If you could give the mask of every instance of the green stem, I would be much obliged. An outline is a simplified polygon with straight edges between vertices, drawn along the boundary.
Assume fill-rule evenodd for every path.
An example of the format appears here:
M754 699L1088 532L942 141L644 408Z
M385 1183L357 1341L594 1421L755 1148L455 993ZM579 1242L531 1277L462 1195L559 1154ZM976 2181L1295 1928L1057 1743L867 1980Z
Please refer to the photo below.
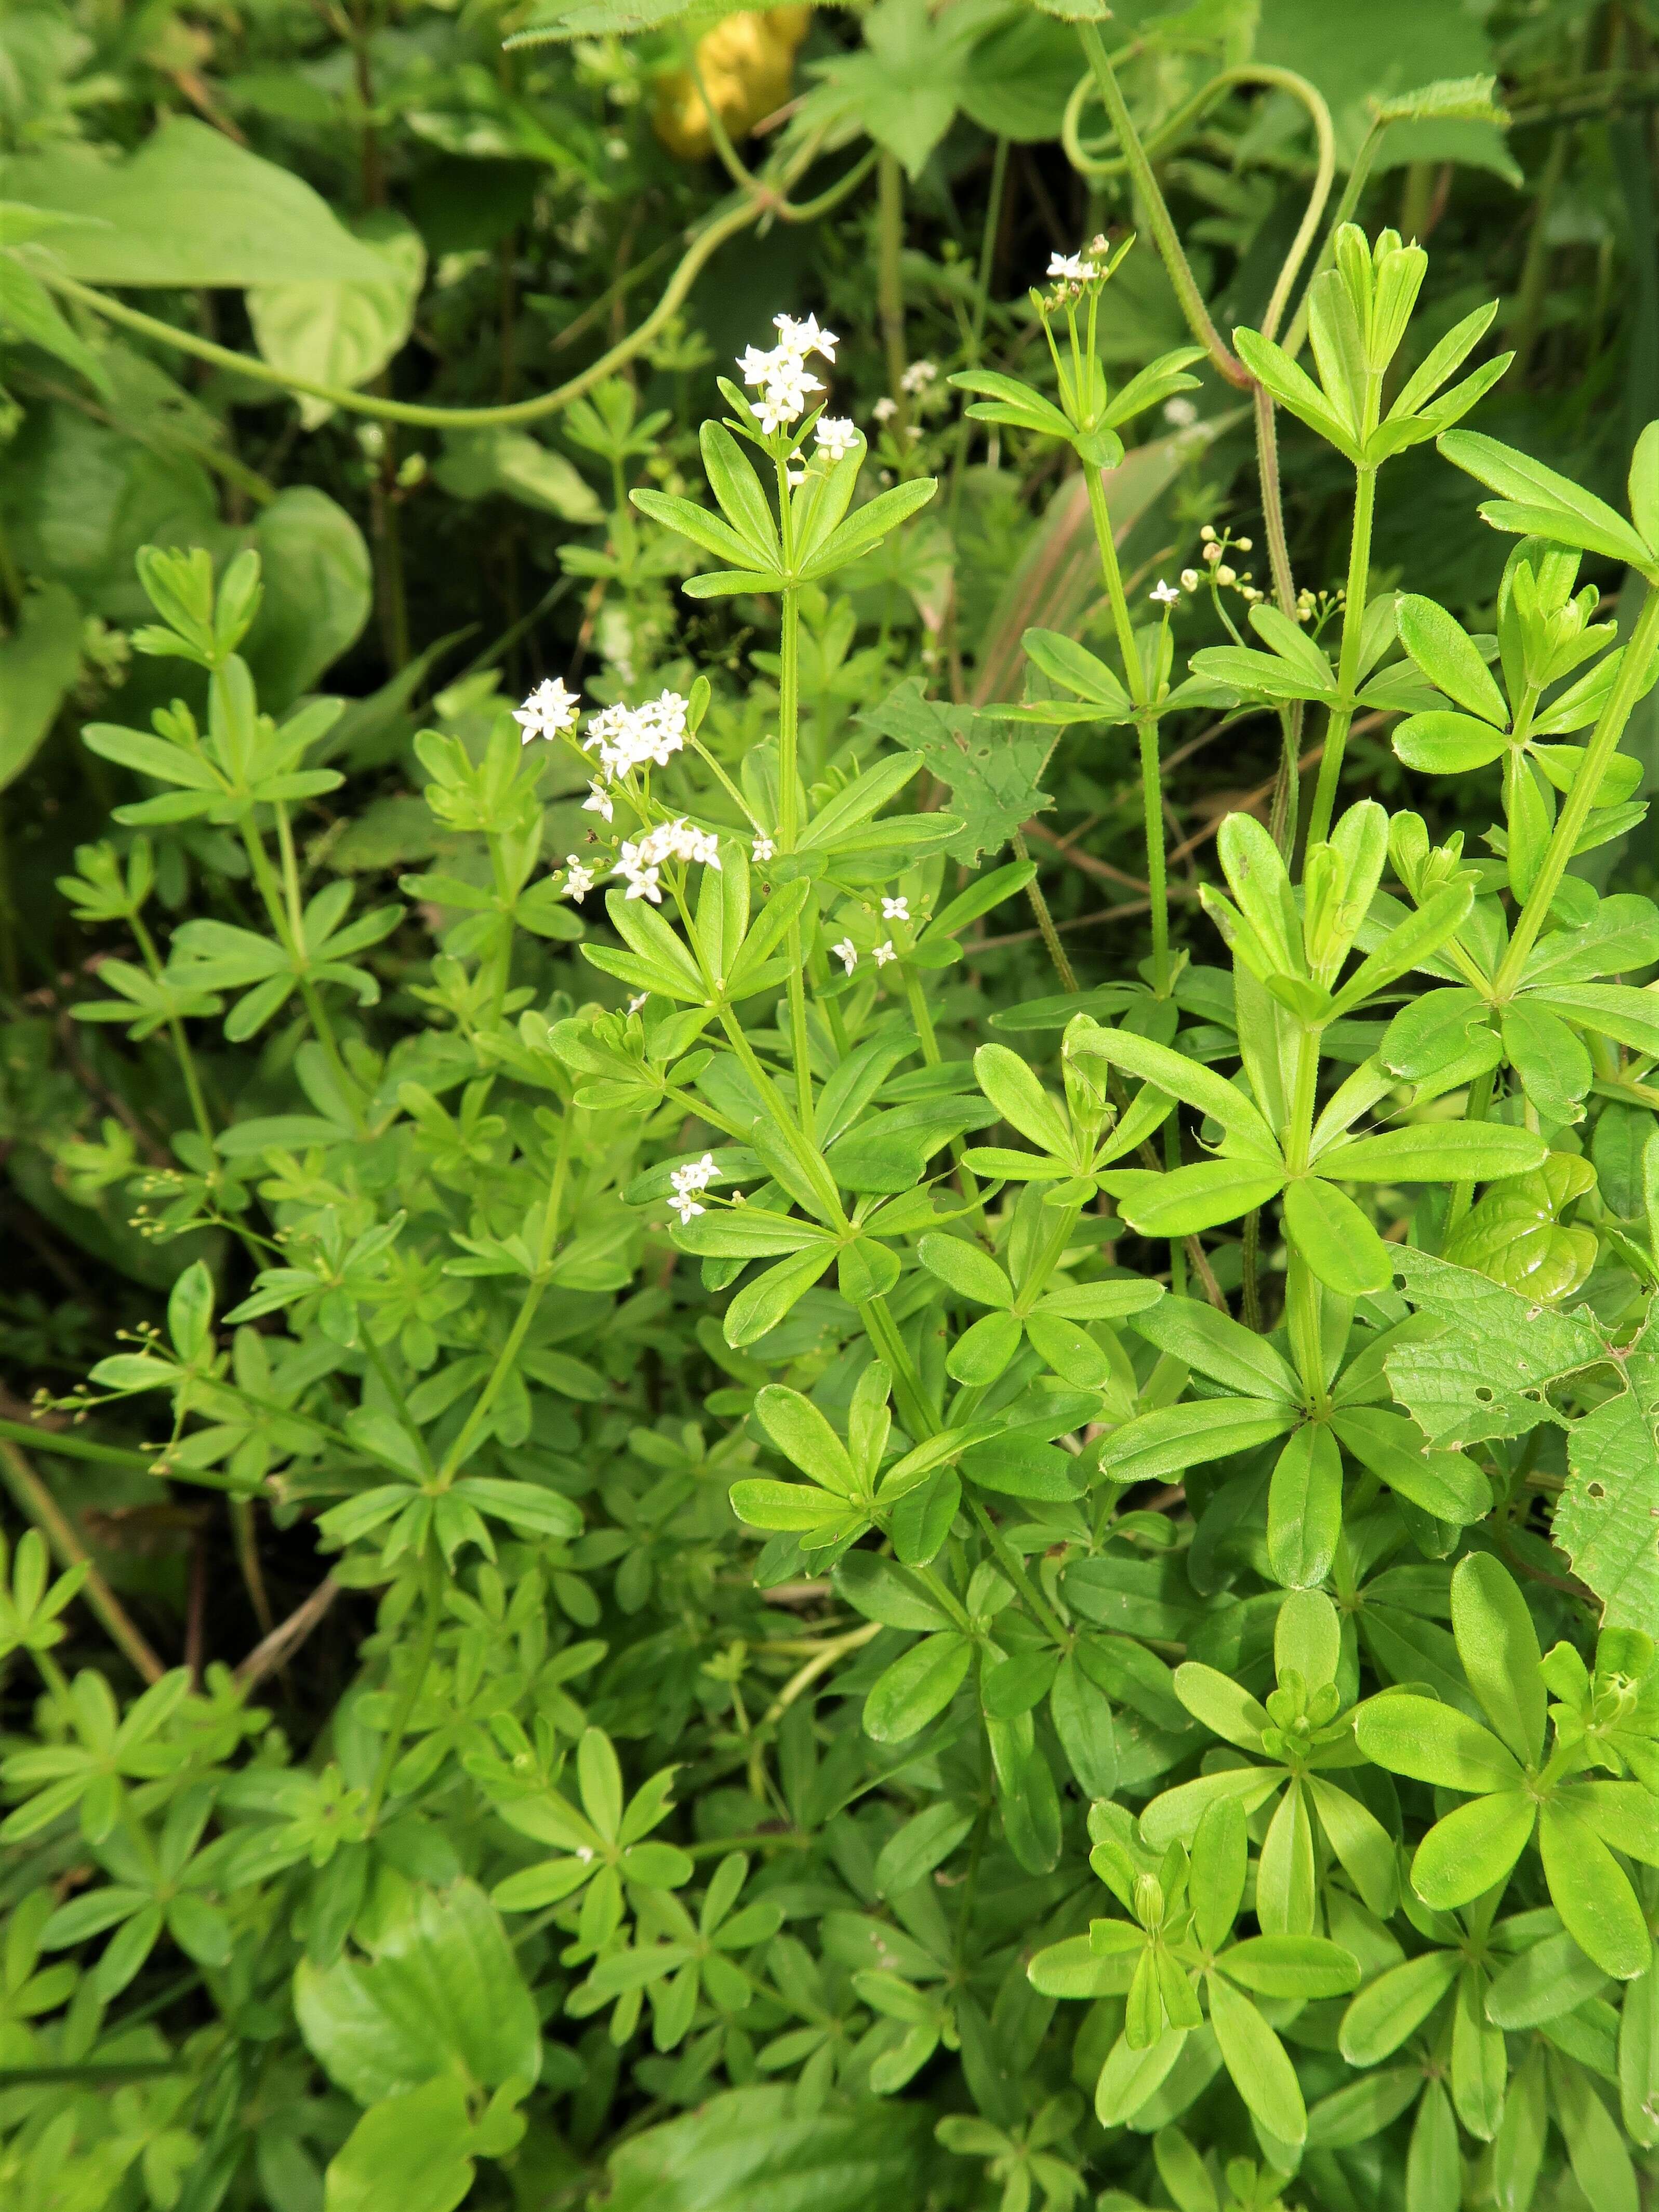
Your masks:
M909 406L903 380L908 365L905 337L905 311L902 276L903 220L903 176L896 155L883 149L878 167L878 302L890 394L896 409L891 425L902 465L908 447Z
M719 215L691 241L659 301L639 326L576 376L540 397L504 405L469 408L441 408L392 400L379 395L324 383L275 368L257 356L223 348L128 306L43 264L38 272L43 283L106 319L213 365L289 392L318 398L343 410L434 428L479 428L529 422L557 412L589 391L647 347L678 310L704 265L726 241L774 208L770 198L758 197L740 201Z
M1485 1122L1495 1090L1495 1070L1487 1070L1471 1083L1466 1106L1464 1120L1476 1123ZM1472 1201L1474 1185L1470 1182L1456 1184L1452 1189L1445 1228L1447 1239L1458 1226L1468 1212Z
M1080 41L1136 189L1145 206L1153 237L1190 329L1208 356L1218 375L1241 390L1249 384L1249 374L1221 338L1199 289L1143 144L1131 117L1097 29L1091 22L1078 25Z
M298 915L297 883L292 881L292 844L286 840L286 811L277 808L279 833L285 843L284 862L290 873L290 890L295 919L291 921L289 905L261 839L247 818L240 824L245 848L275 933L295 966L301 995L313 1030L359 1134L364 1128L358 1087L344 1066L333 1029L315 985L305 972L306 957Z
M1620 664L1615 683L1589 742L1573 785L1564 803L1541 866L1516 921L1493 986L1493 1001L1501 1007L1513 996L1538 933L1549 912L1595 799L1596 791L1616 750L1659 643L1659 589L1650 580L1647 595Z
M985 1507L974 1497L967 1499L972 1514L1003 1571L1037 1620L1062 1649L1068 1649L1072 1640L1070 1630L1041 1595L1024 1565Z
M422 1691L434 1652L442 1616L442 1599L445 1572L442 1554L431 1537L428 1537L428 1550L422 1565L423 1622L421 1637L393 1716L372 1784L368 1809L371 1823L377 1818L386 1796L408 1726Z
M799 614L798 589L784 588L780 637L779 716L779 850L786 854L794 850L799 826ZM809 1030L806 1018L805 963L801 929L797 921L787 933L788 973L787 987L798 1121L806 1139L814 1141L815 1126ZM786 565L793 560L790 499L784 465L779 463L779 492Z
M437 1478L440 1486L447 1487L465 1462L473 1440L515 1365L518 1354L533 1322L545 1289L563 1204L576 1109L568 1108L562 1120L554 1174L544 1211L536 1257L536 1271L525 1292L516 1318L459 1437L447 1455Z
M176 1015L169 1018L168 1030L197 1127L205 1144L212 1147L215 1133L183 1019ZM136 941L153 981L161 986L163 982L163 971L155 942L136 911L131 917Z
M63 1570L83 1565L86 1571L82 1589L87 1604L118 1647L147 1685L160 1681L166 1670L95 1565L75 1527L48 1486L12 1442L0 1440L0 1476L21 1510L40 1529ZM46 1666L46 1654L40 1654L40 1664Z
M918 1441L936 1434L942 1426L884 1298L878 1296L858 1309L868 1340L892 1374L894 1394L906 1427Z
M1373 465L1358 468L1338 681L1343 703L1330 708L1317 782L1308 824L1308 847L1326 840L1329 835L1346 740L1352 723L1367 594L1376 471Z
M1026 888L1028 899L1050 959L1063 988L1068 993L1076 993L1079 988L1076 974L1061 944L1051 913L1036 876L1033 875ZM1010 842L1017 858L1024 862L1030 857L1023 832L1016 831Z
M1311 1412L1321 1418L1328 1411L1330 1401L1325 1382L1319 1285L1306 1261L1292 1243L1287 1254L1286 1302L1285 1319L1291 1348Z

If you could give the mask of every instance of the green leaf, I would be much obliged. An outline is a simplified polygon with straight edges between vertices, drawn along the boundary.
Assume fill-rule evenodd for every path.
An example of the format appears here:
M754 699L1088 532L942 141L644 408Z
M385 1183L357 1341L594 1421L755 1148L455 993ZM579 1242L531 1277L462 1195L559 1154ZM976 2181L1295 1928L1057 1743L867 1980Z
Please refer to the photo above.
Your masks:
M1350 1407L1334 1410L1330 1419L1337 1437L1352 1454L1395 1492L1437 1519L1460 1526L1479 1521L1492 1510L1492 1492L1487 1478L1477 1465L1460 1453L1431 1448L1412 1421L1377 1407Z
M1500 528L1545 536L1561 544L1582 548L1641 570L1652 567L1653 556L1638 533L1603 501L1528 456L1480 434L1455 430L1446 433L1437 441L1444 457L1502 496L1480 510Z
M1247 2108L1270 2135L1291 2146L1300 2145L1306 2135L1307 2116L1300 2085L1283 2045L1254 2004L1218 1973L1209 1975L1210 2020L1227 2069Z
M795 573L801 583L821 582L861 556L932 500L938 488L934 479L922 478L896 485L853 511Z
M1458 1446L1522 1434L1550 1416L1548 1390L1608 1358L1607 1342L1592 1322L1556 1315L1476 1273L1418 1250L1402 1248L1394 1261L1411 1304L1442 1325L1437 1334L1401 1342L1386 1355L1387 1373L1396 1400L1408 1410L1436 1446Z
M1061 1159L1070 1159L1073 1149L1067 1121L1024 1061L1006 1047L992 1043L979 1047L974 1060L975 1074L981 1090L1004 1119L1040 1150Z
M1124 1425L1109 1436L1101 1454L1100 1472L1107 1480L1125 1484L1149 1480L1164 1481L1188 1467L1254 1449L1286 1433L1298 1423L1299 1411L1281 1403L1240 1398L1218 1398L1189 1402L1146 1413Z
M1412 1862L1411 1881L1419 1898L1433 1909L1445 1911L1466 1905L1506 1879L1531 1836L1538 1808L1534 1798L1524 1790L1510 1788L1467 1802L1439 1821L1419 1844Z
M1163 1174L1150 1170L1118 1169L1099 1177L1101 1187L1117 1200L1118 1212L1140 1234L1153 1237L1178 1238L1232 1220L1269 1201L1285 1185L1284 1168L1248 1158L1206 1160Z
M219 131L191 118L166 119L130 158L111 164L76 145L9 161L5 185L10 197L82 220L52 234L52 254L63 272L90 284L194 289L290 282L380 283L386 277L382 259L339 224L325 201L293 172L261 159Z
M1103 1059L1214 1119L1243 1148L1271 1159L1279 1147L1269 1126L1243 1091L1182 1054L1125 1030L1103 1028L1080 1031L1068 1041L1067 1049L1073 1056Z
M1644 1914L1628 1879L1595 1829L1561 1798L1544 1803L1540 1814L1540 1850L1551 1897L1567 1929L1583 1952L1608 1974L1625 1980L1646 1972L1651 1964L1652 1947Z
M1345 2014L1338 2034L1342 2056L1353 2066L1371 2067L1399 2048L1443 2000L1456 1978L1462 1964L1455 1951L1431 1951L1385 1972L1354 1996Z
M1556 1505L1551 1535L1571 1561L1573 1571L1601 1602L1603 1626L1634 1628L1650 1635L1659 1619L1659 1547L1654 1537L1659 1514L1659 1456L1654 1443L1659 1434L1659 1310L1650 1304L1644 1325L1620 1361L1626 1387L1573 1424L1569 1434L1567 1483Z
M1412 714L1399 722L1390 738L1395 753L1407 766L1419 771L1440 775L1465 774L1488 765L1505 753L1510 741L1503 730L1470 716L1442 710L1432 710Z
M1354 1720L1356 1740L1367 1758L1389 1770L1441 1788L1470 1793L1513 1791L1522 1779L1520 1764L1492 1733L1456 1709L1409 1692L1387 1692L1372 1698L1360 1708Z
M875 1681L864 1705L864 1731L879 1743L897 1743L914 1736L949 1705L965 1678L974 1653L968 1638L952 1632L927 1636L890 1666Z
M392 358L408 338L425 272L426 251L417 231L388 210L375 210L352 225L353 234L382 261L383 273L378 281L305 280L250 284L246 297L247 311L260 354L272 366L314 382L355 389L370 381ZM331 403L303 395L299 400L301 420L307 430L317 428L335 412Z
M1284 1188L1283 1204L1286 1232L1317 1279L1342 1297L1356 1297L1385 1289L1392 1279L1392 1256L1376 1230L1355 1203L1330 1183L1311 1176L1291 1179Z
M1315 1164L1316 1173L1333 1181L1392 1182L1484 1182L1526 1172L1540 1165L1548 1148L1544 1139L1524 1129L1501 1125L1458 1122L1407 1126L1360 1138L1342 1139L1322 1152Z
M476 2170L469 2154L472 2138L465 2083L456 2077L440 2077L376 2104L362 2115L342 2148L331 2161L325 2178L323 2212L373 2212L391 2201L403 2212L454 2212L471 2188Z
M1425 675L1468 714L1500 732L1508 728L1508 707L1473 639L1441 605L1419 595L1405 593L1395 603L1395 620L1401 643Z
M1167 1297L1133 1321L1134 1330L1162 1350L1218 1382L1235 1394L1301 1407L1303 1387L1293 1368L1267 1340L1206 1304L1187 1297Z
M693 2111L636 2134L617 2148L609 2159L606 2212L732 2212L737 2205L775 2206L778 2212L869 2212L873 2205L903 2205L919 2199L937 2153L930 2139L930 2112L915 2103L898 2099L829 2104L815 2110L804 2110L793 2084L729 2090L705 2098Z
M1357 1989L1360 1978L1358 1960L1337 1943L1314 1936L1282 1935L1249 1937L1224 1951L1217 1962L1219 1972L1247 1990L1272 1998L1322 1999L1346 1994Z
M380 1930L376 1954L366 1962L345 1956L323 1972L301 1960L294 1985L295 2015L307 2044L331 2079L365 2105L407 2091L441 2075L455 2073L489 2088L516 2076L532 2082L541 2069L540 2022L495 1911L475 1884L463 1880L445 1891L413 1890L401 1912Z
M574 525L592 525L602 520L603 511L595 493L570 461L526 432L503 428L447 434L444 453L433 469L434 479L453 497L471 501L497 495Z
M1269 1483L1267 1535L1269 1562L1275 1577L1288 1589L1314 1588L1322 1583L1329 1571L1341 1529L1342 1476L1340 1453L1328 1426L1307 1425L1288 1439L1274 1466Z
M847 1499L859 1495L860 1480L845 1447L817 1407L797 1391L774 1384L761 1390L755 1401L755 1415L775 1445L799 1468L827 1489Z
M1541 1762L1545 1736L1547 1700L1537 1638L1528 1607L1512 1577L1491 1554L1474 1553L1461 1561L1451 1579L1452 1622L1461 1662L1472 1690L1498 1736L1523 1765L1536 1765Z
M951 810L963 823L945 848L952 859L972 866L981 854L998 852L1024 823L1054 802L1038 786L1054 749L1054 733L1011 732L989 716L925 699L921 678L911 678L891 690L879 706L856 717L860 726L921 756L921 762L950 791Z
M40 348L74 369L107 400L113 401L114 394L107 369L97 353L81 338L58 307L47 287L9 254L0 254L0 329L9 331L13 338ZM15 223L9 215L3 218L8 243L15 243Z
M0 641L0 793L23 774L45 741L80 670L82 624L81 609L73 593L61 584L49 582L24 598L11 634Z

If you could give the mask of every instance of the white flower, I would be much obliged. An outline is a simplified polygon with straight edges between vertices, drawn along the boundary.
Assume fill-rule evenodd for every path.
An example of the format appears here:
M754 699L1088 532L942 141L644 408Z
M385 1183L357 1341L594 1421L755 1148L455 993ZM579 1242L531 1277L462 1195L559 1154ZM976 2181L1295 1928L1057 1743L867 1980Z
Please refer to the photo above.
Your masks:
M617 703L590 716L581 741L583 750L597 750L604 779L609 781L648 764L665 766L673 754L683 748L688 726L689 702L666 689L659 697L634 708Z
M706 1212L707 1209L687 1193L678 1193L669 1198L668 1203L671 1208L678 1212L682 1225L688 1225L691 1219Z
M774 317L774 326L780 337L780 351L787 350L801 356L815 351L832 365L839 342L837 335L822 328L813 314L797 321L783 313Z
M594 885L594 872L574 854L567 855L566 866L567 879L562 895L577 901L583 900Z
M1056 252L1052 253L1047 273L1049 279L1077 283L1087 283L1094 273L1082 254L1063 255Z
M1197 420L1198 411L1195 404L1184 396L1177 395L1166 402L1162 411L1166 422L1175 428L1182 429L1191 427Z
M816 425L814 433L817 448L831 462L838 461L855 449L860 439L856 428L852 419L821 416Z
M671 1185L678 1197L704 1190L718 1172L712 1153L706 1152L700 1161L685 1164L671 1171Z
M655 904L661 904L661 893L659 884L659 867L647 858L641 844L623 842L617 866L611 872L623 877L627 884L627 898L630 900L642 897Z
M649 993L642 993L630 996L627 1003L627 1012L630 1017L641 1010L647 1002Z
M580 694L567 690L561 678L542 681L526 698L519 709L513 710L514 718L521 726L522 742L526 744L537 738L552 738L574 729L580 712Z
M914 395L921 395L937 380L939 371L936 364L928 360L921 359L911 363L902 374L902 387L905 392Z
M891 420L897 411L897 402L890 397L884 395L874 403L872 411L873 420L879 424L884 424Z
M753 840L752 856L757 863L769 861L775 855L775 845L772 838L763 834L757 834Z
M884 966L895 959L896 956L892 943L889 940L874 947L873 957L877 967Z
M590 796L581 803L583 811L593 811L599 814L607 823L612 822L614 811L612 802L604 786L595 780L590 783Z
M1161 579L1148 595L1155 603L1166 607L1178 603L1181 595L1179 590L1169 584L1165 580Z
M842 961L846 973L850 976L856 964L858 957L856 948L849 939L845 939L831 947L832 953Z
M911 919L908 905L908 898L904 894L894 897L882 896L883 918L890 920L896 919L908 922Z

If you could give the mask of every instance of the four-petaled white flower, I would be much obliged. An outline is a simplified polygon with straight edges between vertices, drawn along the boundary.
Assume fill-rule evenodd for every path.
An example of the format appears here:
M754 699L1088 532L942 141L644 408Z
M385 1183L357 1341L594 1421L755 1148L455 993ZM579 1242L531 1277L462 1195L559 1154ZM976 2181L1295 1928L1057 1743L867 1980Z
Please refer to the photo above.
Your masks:
M1080 252L1064 256L1056 252L1052 253L1047 273L1049 279L1081 283L1089 282L1094 271Z
M882 896L883 918L890 920L896 919L908 922L910 919L907 896L902 894L894 897Z
M682 1225L687 1225L693 1218L704 1214L708 1211L688 1193L678 1193L670 1196L668 1202L671 1208L678 1212Z
M711 1152L705 1152L700 1160L683 1165L671 1171L671 1185L678 1192L704 1190L717 1174L716 1164Z
M1149 595L1153 601L1164 606L1170 606L1178 602L1181 595L1178 589L1170 585L1165 580L1160 579Z
M594 811L608 823L613 820L614 810L612 801L604 785L597 781L590 782L590 796L581 803L583 811Z
M873 952L873 957L877 967L884 966L895 959L896 956L891 941L888 940L876 946Z
M772 838L763 833L756 836L753 841L752 857L757 863L769 861L774 857L775 848Z
M567 855L566 866L567 878L562 895L576 901L583 900L593 886L595 878L593 871L574 854Z
M714 832L702 830L682 817L657 825L636 842L624 842L614 872L627 879L629 899L643 896L654 904L662 902L658 874L662 865L670 859L720 868L718 837Z
M604 780L609 781L649 764L665 768L673 754L684 748L688 726L689 702L666 689L659 698L634 708L617 703L590 716L581 742L583 750L597 750Z
M521 741L526 744L537 738L554 738L574 728L580 708L580 694L568 690L560 678L544 680L526 696L520 708L513 710L514 719L521 726Z
M845 939L831 947L832 953L842 961L846 973L850 976L856 964L858 957L856 949L850 939Z
M815 426L814 435L818 450L831 462L838 461L854 450L859 441L859 434L852 419L822 416Z

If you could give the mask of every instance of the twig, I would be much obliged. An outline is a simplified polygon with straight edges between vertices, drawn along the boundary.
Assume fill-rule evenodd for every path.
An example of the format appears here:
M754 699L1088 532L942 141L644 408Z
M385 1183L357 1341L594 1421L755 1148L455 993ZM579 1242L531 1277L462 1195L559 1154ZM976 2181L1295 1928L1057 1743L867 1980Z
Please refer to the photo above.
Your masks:
M342 1589L331 1572L301 1605L255 1646L234 1670L239 1686L249 1690L284 1662L311 1634L331 1608Z
M88 1604L111 1638L147 1684L158 1682L167 1671L100 1571L74 1525L24 1455L9 1440L0 1437L0 1474L23 1513L41 1530L63 1569L82 1565L88 1569L82 1591Z

